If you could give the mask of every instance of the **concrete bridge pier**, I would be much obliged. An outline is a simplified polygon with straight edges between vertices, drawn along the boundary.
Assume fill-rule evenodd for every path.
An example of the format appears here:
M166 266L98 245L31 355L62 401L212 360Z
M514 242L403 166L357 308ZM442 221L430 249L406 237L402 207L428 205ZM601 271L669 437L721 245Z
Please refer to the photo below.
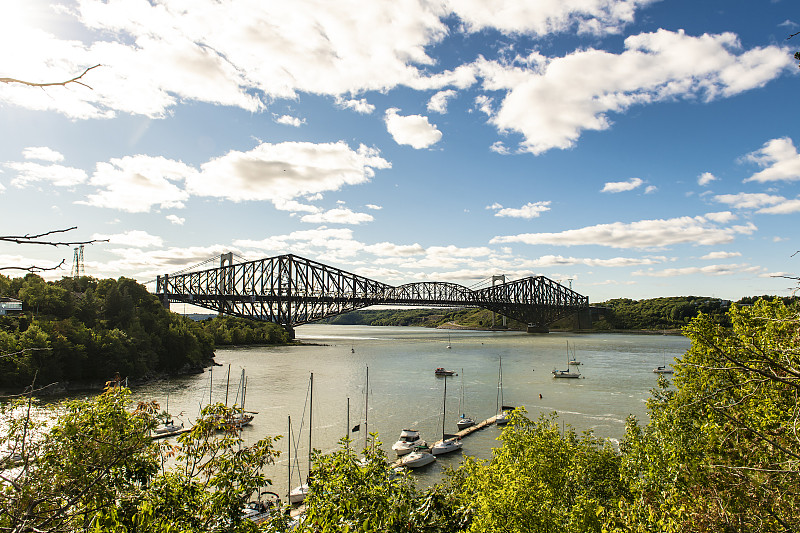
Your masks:
M549 329L546 325L542 325L528 324L527 327L526 332L530 334L537 333L549 333Z
M293 327L289 325L283 324L282 326L287 333L288 333L290 340L295 340L296 336L295 335L295 331Z

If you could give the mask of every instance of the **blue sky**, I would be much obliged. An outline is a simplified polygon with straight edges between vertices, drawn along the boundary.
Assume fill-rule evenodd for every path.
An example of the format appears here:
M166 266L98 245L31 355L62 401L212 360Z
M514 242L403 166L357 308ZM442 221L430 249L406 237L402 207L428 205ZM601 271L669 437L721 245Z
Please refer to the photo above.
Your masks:
M800 47L800 13L790 1L516 0L292 0L5 0L0 6L0 76L35 82L64 81L99 63L81 79L86 85L40 88L0 82L0 189L7 236L77 226L69 240L109 239L85 248L86 272L96 277L131 277L144 282L230 250L249 260L291 252L394 285L416 281L447 281L472 286L498 273L513 279L540 274L566 283L592 300L700 294L732 299L759 294L790 294L798 267L797 221L800 210L800 70L792 56ZM3 244L0 248L2 265L51 266L66 258L65 269L44 274L48 279L68 275L73 250Z

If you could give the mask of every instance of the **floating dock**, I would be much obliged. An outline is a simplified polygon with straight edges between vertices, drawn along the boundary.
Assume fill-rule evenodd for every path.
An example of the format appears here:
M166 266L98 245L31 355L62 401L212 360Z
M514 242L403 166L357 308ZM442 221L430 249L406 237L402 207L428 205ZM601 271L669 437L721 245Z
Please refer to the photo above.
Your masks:
M496 416L492 416L492 417L472 426L459 431L453 435L458 438L463 438L475 432L483 429L494 424L496 420ZM402 456L392 463L392 467L402 467ZM440 439L433 444L433 446L443 441ZM430 446L426 451L430 452L431 448Z

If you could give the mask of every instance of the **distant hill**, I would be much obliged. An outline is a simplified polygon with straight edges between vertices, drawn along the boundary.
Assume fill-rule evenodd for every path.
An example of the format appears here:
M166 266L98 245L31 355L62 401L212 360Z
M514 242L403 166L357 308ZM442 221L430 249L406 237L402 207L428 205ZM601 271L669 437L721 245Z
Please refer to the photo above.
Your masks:
M709 315L722 324L728 324L727 310L731 307L732 301L717 298L700 296L680 296L637 300L629 299L615 299L592 304L593 312L592 330L599 331L622 330L672 330L679 329L700 313ZM502 316L496 314L493 322L492 311L473 308L429 308L425 309L393 309L359 310L326 319L321 323L381 326L411 326L448 328L525 330L526 324L508 319L506 329L502 325ZM797 297L779 297L765 295L741 298L736 304L749 305L761 298L769 300L779 298L788 304ZM569 330L573 328L574 319L566 318L551 325L550 330Z

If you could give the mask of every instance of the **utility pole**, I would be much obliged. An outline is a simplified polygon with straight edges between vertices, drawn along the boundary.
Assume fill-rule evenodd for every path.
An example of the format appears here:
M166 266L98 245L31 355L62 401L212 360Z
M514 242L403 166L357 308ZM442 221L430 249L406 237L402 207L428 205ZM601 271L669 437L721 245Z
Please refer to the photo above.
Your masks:
M74 248L74 256L72 269L71 276L76 279L81 277L81 276L85 275L84 256L84 245L80 245L79 247Z

